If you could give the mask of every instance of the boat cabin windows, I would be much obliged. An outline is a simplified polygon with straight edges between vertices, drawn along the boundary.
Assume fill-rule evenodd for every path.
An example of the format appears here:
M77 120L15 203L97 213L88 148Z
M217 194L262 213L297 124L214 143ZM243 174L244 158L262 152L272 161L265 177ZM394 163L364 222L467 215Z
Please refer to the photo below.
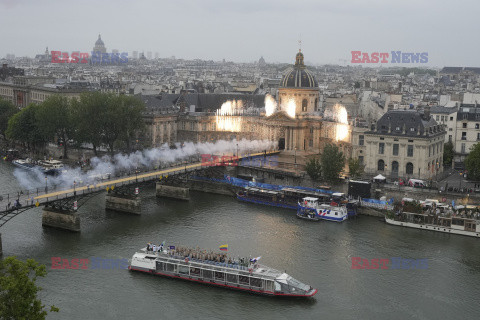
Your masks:
M465 231L471 231L475 232L476 230L476 222L474 221L470 221L466 220L465 223Z
M203 277L209 279L213 279L213 271L209 270L203 270Z
M201 276L201 269L192 267L190 269L190 275L193 275L199 277Z
M218 280L225 281L225 273L221 272L215 271L215 280Z
M169 263L165 263L165 271L174 272L176 272L176 265L174 264Z
M462 219L458 219L452 218L452 225L463 226L464 226L464 220Z
M159 261L157 261L156 264L156 270L159 271L163 271L164 269L164 263Z
M185 265L178 265L178 273L183 274L184 274L188 275L189 273L189 267Z
M227 282L238 284L238 276L234 274L228 274L227 272Z
M239 283L245 285L249 285L249 277L247 276L239 276Z
M262 280L257 278L252 278L254 277L250 278L250 286L255 287L261 288L262 286Z

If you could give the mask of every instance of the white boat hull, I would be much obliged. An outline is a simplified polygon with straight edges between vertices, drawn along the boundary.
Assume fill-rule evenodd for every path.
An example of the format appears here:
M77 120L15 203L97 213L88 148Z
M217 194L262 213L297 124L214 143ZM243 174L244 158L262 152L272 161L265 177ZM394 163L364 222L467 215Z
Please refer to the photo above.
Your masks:
M439 226L428 224L419 224L408 222L398 221L385 217L386 223L393 225L419 229L434 231L446 233L463 235L473 237L480 238L480 232L470 231L461 230L452 228Z

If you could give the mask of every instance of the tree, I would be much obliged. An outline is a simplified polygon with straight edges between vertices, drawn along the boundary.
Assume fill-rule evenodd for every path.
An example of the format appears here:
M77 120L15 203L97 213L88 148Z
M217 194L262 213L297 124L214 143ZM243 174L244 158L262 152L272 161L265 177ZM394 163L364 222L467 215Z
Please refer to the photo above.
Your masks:
M126 145L128 150L130 151L130 144L136 131L144 127L144 122L142 116L142 112L144 108L143 102L134 97L123 96L113 96L109 99L107 108L105 122L106 120L105 130L103 136L103 140L112 155L114 151L114 146L116 142L124 142Z
M46 99L43 103L38 106L36 113L36 117L40 133L44 138L46 140L54 140L55 137L60 138L63 142L64 152L63 157L68 158L67 150L68 148L68 141L72 135L73 131L73 120L71 104L69 98L63 96L55 95Z
M339 149L336 145L331 144L327 144L324 149L323 153L321 156L321 164L323 173L323 177L330 182L336 182L339 178L339 174L343 169L345 165L345 157L343 153Z
M77 143L88 143L92 144L95 155L97 155L97 148L101 146L102 142L102 137L105 129L106 121L106 113L108 102L111 96L111 95L95 91L96 92L86 92L81 94L79 101L75 100L72 101L72 109L74 126L75 128L74 137Z
M450 141L446 143L445 142L444 149L443 158L443 162L445 166L451 166L453 160L454 154L454 147L452 142Z
M131 150L131 142L135 137L136 132L144 129L145 125L142 115L145 107L143 101L142 101L136 97L128 96L120 96L120 112L122 115L124 121L126 121L125 125L125 129L121 136L122 140L126 143L127 151L130 152Z
M310 178L315 181L319 180L321 177L322 169L320 161L318 158L312 158L307 161L305 169Z
M9 120L15 113L19 111L19 109L14 106L10 101L4 100L0 98L0 135L6 136L5 135L5 133L7 129Z
M45 319L47 312L39 299L38 300L37 294L42 288L36 285L36 281L38 277L43 277L47 274L45 265L41 265L33 259L27 259L25 263L13 256L0 261L0 319ZM52 305L49 312L57 312L60 310Z
M476 180L480 180L480 143L476 143L470 150L469 154L465 160L465 167L466 167L469 179Z
M357 178L361 176L364 172L364 165L361 164L359 159L357 158L351 158L348 160L349 172L350 176L353 178Z
M36 118L36 112L39 106L35 104L30 104L19 112L15 114L10 118L8 122L8 126L6 132L6 137L10 139L24 143L29 148L35 150L38 145L46 143L39 129L38 124Z

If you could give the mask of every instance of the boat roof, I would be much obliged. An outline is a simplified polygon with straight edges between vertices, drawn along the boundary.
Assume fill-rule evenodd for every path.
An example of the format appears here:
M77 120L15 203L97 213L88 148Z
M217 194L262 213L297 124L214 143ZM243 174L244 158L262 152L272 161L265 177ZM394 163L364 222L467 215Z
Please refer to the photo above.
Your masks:
M317 201L318 199L319 198L310 197L307 197L303 198L303 200L308 201Z

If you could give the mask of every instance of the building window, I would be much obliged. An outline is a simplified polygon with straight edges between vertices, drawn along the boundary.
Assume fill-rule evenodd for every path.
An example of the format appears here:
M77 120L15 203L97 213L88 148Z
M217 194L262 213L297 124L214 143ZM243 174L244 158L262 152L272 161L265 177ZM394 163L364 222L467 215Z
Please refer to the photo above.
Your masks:
M436 115L436 121L439 121L439 115Z
M384 154L385 144L386 143L379 143L379 154Z
M415 128L413 127L411 127L410 130L411 132L415 132Z
M413 157L413 145L408 145L407 148L407 156L409 157Z
M214 121L211 125L212 129L212 131L216 131L216 124Z
M364 156L359 156L358 158L360 166L361 165L363 165L364 161Z
M467 128L467 123L463 123L462 126L463 128Z
M466 146L465 148L465 143L462 143L461 146L461 153L464 154L465 154Z
M452 142L452 135L449 135L449 139L448 137L449 142Z
M453 117L450 117L450 121L453 121Z
M378 171L384 171L385 165L384 161L380 159L378 162L378 168L377 166Z
M315 98L315 111L318 111L318 98Z
M307 107L308 103L307 99L303 99L302 104L302 112L306 112L307 111Z
M392 164L392 172L397 173L398 173L399 165L400 164L396 161L393 161Z
M478 123L475 124L475 129L479 129L480 128L480 124Z
M190 128L192 131L195 130L195 126L194 122L190 122Z
M204 123L202 125L202 130L205 131L207 130L207 125L208 124Z
M393 154L394 156L398 156L399 152L399 144L393 144Z
M462 135L461 140L466 140L467 136L466 138L466 132L462 132Z
M309 142L309 147L313 147L313 139L310 139Z
M410 162L406 164L406 174L413 174L413 164Z
M314 130L313 126L311 129L310 127L310 134L313 134Z
M359 145L362 146L364 145L364 135L359 135Z
M429 158L431 155L431 146L429 146Z
M480 133L477 133L477 140L480 140Z

